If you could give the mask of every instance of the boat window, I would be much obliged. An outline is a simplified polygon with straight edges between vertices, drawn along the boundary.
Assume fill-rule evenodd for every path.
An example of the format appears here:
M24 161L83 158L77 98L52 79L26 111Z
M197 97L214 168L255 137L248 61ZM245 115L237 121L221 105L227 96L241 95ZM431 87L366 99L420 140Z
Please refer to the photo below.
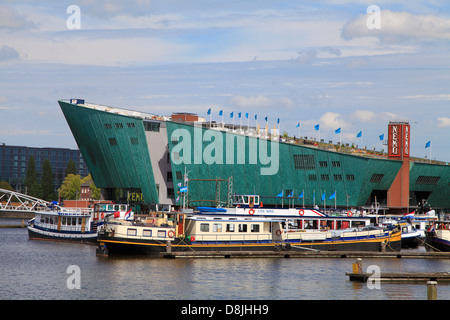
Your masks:
M47 216L46 215L45 220L44 222L48 224L49 222L49 220Z
M222 224L220 223L214 223L213 226L213 232L222 232Z
M226 232L234 232L235 230L235 225L233 224L226 224Z
M66 225L66 217L62 217L62 225Z
M82 223L82 219L80 216L78 219L78 224L81 225Z
M137 229L128 228L127 231L127 236L136 236L137 234Z
M160 237L165 238L166 236L166 231L162 230L158 230L157 235L157 237Z
M318 229L318 221L316 220L305 220L304 230L305 229Z
M72 224L74 227L76 224L76 218L74 217L71 218Z
M238 229L239 232L247 232L247 224L239 224Z
M200 231L205 232L209 232L209 223L201 223L200 226Z
M251 232L259 232L260 230L260 225L258 224L252 224L251 227Z
M143 236L146 237L151 237L152 235L152 230L148 229L144 229L143 232Z

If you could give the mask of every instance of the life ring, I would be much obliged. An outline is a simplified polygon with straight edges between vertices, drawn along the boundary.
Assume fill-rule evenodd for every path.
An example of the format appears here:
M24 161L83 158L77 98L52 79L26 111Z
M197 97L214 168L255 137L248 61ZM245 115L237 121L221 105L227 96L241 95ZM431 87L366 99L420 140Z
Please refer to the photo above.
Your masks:
M104 219L104 212L102 212L101 215L101 219Z
M347 216L350 217L352 216L352 212L350 210L347 212Z
M282 232L279 228L276 232L276 235L279 236L280 236Z
M249 210L249 213L250 215L254 215L255 211L253 208Z
M195 241L195 237L191 236L190 239L191 242Z
M168 233L169 238L170 237L174 237L174 233L171 229Z
M299 210L299 215L302 216L304 215L304 210L302 209Z

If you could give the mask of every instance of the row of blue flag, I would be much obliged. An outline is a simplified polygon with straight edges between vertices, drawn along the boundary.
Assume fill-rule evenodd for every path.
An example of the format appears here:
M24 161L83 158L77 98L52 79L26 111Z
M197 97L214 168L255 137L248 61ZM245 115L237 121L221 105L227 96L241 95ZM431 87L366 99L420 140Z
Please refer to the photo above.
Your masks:
M336 191L332 193L328 199L331 200L336 198ZM293 189L287 197L288 198L294 198L294 192ZM302 191L302 193L296 198L302 199L304 196L304 191ZM325 191L322 195L321 200L324 201L326 197L326 193ZM284 192L283 190L276 196L279 197L283 197ZM314 193L314 198L315 196L315 191Z
M320 124L316 124L314 127L316 131L320 131ZM356 136L357 138L361 138L363 133L361 132L363 131L359 131ZM431 140L426 143L425 148L431 147ZM384 134L380 134L379 137L380 141L384 141ZM335 130L335 134L340 134L341 132L341 128L339 128ZM212 110L210 107L207 112L208 115L211 115ZM242 112L237 113L239 120L242 116ZM223 110L219 110L219 116L223 116ZM234 118L234 112L230 112L230 118ZM245 118L249 118L249 112L245 113ZM300 126L300 122L298 122L296 126L298 129ZM280 121L280 118L277 118L277 122L279 125ZM264 118L266 122L268 121L268 117L267 116ZM254 117L256 121L257 119L257 115L256 113Z
M223 110L220 110L219 112L219 116L223 116ZM231 112L230 114L230 118L234 118L234 112ZM242 118L242 112L239 112L238 114L238 118ZM245 118L249 118L249 112L245 113ZM207 112L208 115L211 115L211 107ZM256 113L254 117L256 121L258 118ZM268 116L267 116L264 118L267 123L268 120ZM277 123L280 123L280 118L277 118Z

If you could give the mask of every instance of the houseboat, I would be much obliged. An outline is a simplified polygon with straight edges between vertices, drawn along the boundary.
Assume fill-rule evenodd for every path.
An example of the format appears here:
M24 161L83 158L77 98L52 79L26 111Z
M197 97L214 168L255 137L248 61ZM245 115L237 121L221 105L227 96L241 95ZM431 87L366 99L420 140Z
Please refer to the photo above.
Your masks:
M29 239L68 241L91 243L97 243L97 230L104 223L104 219L110 216L120 220L134 219L133 211L125 204L121 204L99 203L94 205L94 208L71 208L61 207L57 205L53 205L45 210L35 212L35 217L28 222L28 227Z
M437 220L432 223L429 229L425 232L426 236L425 240L426 244L426 249L429 251L439 251L450 252L450 221Z
M317 210L297 208L282 209L276 208L261 208L258 196L242 196L234 208L214 208L200 207L196 212L164 212L156 213L142 221L120 221L111 217L106 220L98 235L99 246L110 254L156 254L166 251L268 251L279 250L360 251L400 251L401 239L401 230L385 230L370 225L370 218L346 216L342 217L336 216L330 217Z

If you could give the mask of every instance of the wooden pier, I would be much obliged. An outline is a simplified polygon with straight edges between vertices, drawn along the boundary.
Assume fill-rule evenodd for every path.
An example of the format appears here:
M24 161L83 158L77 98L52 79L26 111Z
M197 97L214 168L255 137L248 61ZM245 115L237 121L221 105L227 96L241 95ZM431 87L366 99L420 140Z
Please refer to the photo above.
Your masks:
M316 252L312 251L194 251L186 251L184 252L164 252L160 254L163 258L173 259L184 258L401 258L424 259L450 259L450 252L414 252L410 251L400 252L380 252L358 251L320 251Z

